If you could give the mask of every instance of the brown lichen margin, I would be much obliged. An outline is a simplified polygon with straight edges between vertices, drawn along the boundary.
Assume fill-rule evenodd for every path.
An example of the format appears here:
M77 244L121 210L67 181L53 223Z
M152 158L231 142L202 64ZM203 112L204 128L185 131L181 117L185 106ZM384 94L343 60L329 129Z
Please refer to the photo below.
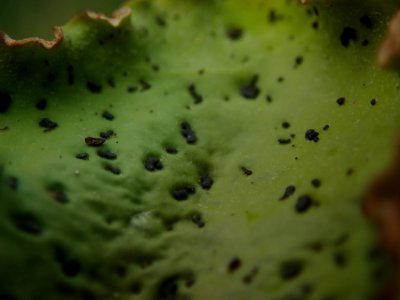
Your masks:
M55 27L53 28L54 36L53 40L49 41L36 37L22 39L20 40L15 40L13 39L5 33L4 32L0 32L0 43L4 43L7 47L13 48L20 47L29 44L37 44L47 49L51 49L55 47L62 42L62 41L64 37L61 27Z
M53 40L49 41L36 37L22 39L20 40L14 40L4 32L0 32L0 43L4 43L8 47L12 48L24 46L30 44L36 44L40 45L46 49L51 49L55 47L61 43L64 37L64 35L61 27L53 27L54 36ZM90 11L83 11L75 15L70 21L75 21L83 19L88 19L105 21L114 27L118 27L123 20L131 14L131 10L130 7L124 6L117 10L112 13L111 17L107 17L107 16L103 14Z
M388 170L374 180L368 189L363 202L363 210L366 216L374 222L377 226L380 240L382 245L393 261L394 275L392 280L389 284L384 296L378 299L387 300L398 300L400 296L400 132L397 139L395 156L393 161Z
M381 45L379 50L377 59L378 65L382 68L386 68L395 63L400 61L400 11L398 11L392 19L389 24L388 32L384 40Z

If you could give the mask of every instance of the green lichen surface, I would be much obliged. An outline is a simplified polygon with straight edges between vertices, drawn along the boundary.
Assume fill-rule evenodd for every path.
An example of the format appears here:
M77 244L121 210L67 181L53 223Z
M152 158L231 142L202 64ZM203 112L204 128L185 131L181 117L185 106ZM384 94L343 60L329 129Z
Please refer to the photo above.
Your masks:
M82 18L71 21L63 28L65 37L60 45L50 51L33 44L11 49L0 44L0 300L122 299L262 299L369 300L382 286L386 274L384 259L377 250L375 232L362 214L360 205L362 193L372 178L387 165L400 118L399 80L396 73L379 70L374 63L376 50L392 10L360 3L328 5L302 6L295 1L154 1L131 2L132 13L117 29L104 22ZM102 146L87 146L84 138L105 136Z

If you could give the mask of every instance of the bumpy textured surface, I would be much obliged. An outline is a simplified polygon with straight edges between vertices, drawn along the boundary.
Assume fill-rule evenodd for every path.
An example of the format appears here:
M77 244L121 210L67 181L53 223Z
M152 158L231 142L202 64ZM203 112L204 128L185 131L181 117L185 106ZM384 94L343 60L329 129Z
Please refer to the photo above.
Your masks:
M102 20L77 17L63 27L64 40L50 51L35 43L15 48L0 44L0 267L0 300L127 299L269 299L367 300L380 289L385 278L385 263L377 248L374 231L364 218L360 209L360 197L370 178L385 166L391 153L393 136L400 119L398 74L379 70L373 62L391 8L372 8L363 3L303 6L296 1L201 1L156 0L131 2L132 12L117 28Z

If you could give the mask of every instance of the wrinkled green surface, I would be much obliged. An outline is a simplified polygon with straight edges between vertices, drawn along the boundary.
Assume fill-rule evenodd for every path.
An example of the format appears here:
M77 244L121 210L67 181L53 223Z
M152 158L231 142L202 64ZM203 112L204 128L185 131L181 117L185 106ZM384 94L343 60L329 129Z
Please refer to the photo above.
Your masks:
M224 1L145 1L132 4L133 14L117 29L99 21L75 20L64 26L65 38L62 44L50 51L34 45L11 49L0 46L0 91L10 94L13 100L7 112L0 115L0 136L0 162L3 167L0 189L0 298L21 300L98 299L269 299L368 300L382 285L382 259L371 260L371 252L376 246L374 231L364 218L360 209L361 196L371 178L386 166L391 153L393 139L400 117L397 74L379 70L374 63L376 49L389 16L384 12L361 5L318 6L318 15L293 1ZM96 156L96 149L85 145L84 138L108 129L116 132L102 147L119 155L114 162ZM260 93L256 100L242 98L240 90L256 73L259 77L257 83ZM197 191L185 201L176 201L171 195L172 187L191 183ZM294 279L286 280L281 276L282 265L294 261L302 261L302 270ZM346 25L357 29L358 40L343 48L338 38ZM187 144L180 131L180 123L186 119L199 137L196 144ZM308 194L318 203L302 214L295 212L296 198ZM16 219L25 221L34 218L43 231L36 236L18 228ZM148 155L160 156L164 169L152 172L145 170L143 162ZM197 183L204 172L212 177L215 183L208 192ZM45 116L60 126L46 133L37 123ZM305 131L311 128L321 133L317 143L304 139ZM196 105L187 88L193 83L204 101ZM61 270L72 263L80 262L81 271L70 276ZM235 27L244 29L240 40L228 39L227 30ZM358 20L366 13L373 19L374 29L366 29ZM288 185L296 185L296 193L284 201L279 200ZM101 93L92 93L86 87L87 80L102 85ZM62 204L54 200L54 191L64 192L70 202ZM105 162L119 167L123 173L117 176L104 169ZM201 214L206 226L198 228L191 220L192 214ZM242 262L237 270L229 273L228 265L235 256ZM34 106L40 98L47 98L48 106L44 112ZM68 65L74 66L74 84L68 84ZM8 184L10 176L18 177L18 187L13 191ZM78 160L74 156L82 151L91 154L88 161ZM116 118L110 122L100 116L107 109ZM176 147L178 154L169 154L163 149L167 145ZM278 21L269 22L271 8L278 14ZM318 190L309 182L318 177L322 183ZM291 144L281 145L277 140L291 136ZM343 256L346 264L338 266L334 259L339 255ZM303 56L303 64L293 67L297 56ZM343 107L335 103L338 97L347 98ZM140 79L148 82L152 87L144 91ZM243 175L242 166L253 171L251 176ZM292 125L287 130L280 125L286 121ZM320 22L317 31L310 25L315 21ZM129 93L128 87L137 87L137 92ZM369 39L369 46L360 45L364 39ZM250 274L254 274L250 283L244 281ZM374 97L378 103L374 106L369 103ZM165 19L165 27L155 20ZM116 87L108 84L111 78Z

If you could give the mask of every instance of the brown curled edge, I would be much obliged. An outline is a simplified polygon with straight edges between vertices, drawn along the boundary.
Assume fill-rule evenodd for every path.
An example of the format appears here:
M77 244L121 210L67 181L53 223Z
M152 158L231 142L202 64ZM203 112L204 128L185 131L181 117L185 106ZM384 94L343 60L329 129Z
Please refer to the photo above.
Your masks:
M388 32L379 50L377 60L378 64L381 68L385 68L396 63L398 64L400 61L400 11L398 11L389 23L389 27Z
M31 44L36 44L41 46L46 49L50 49L54 48L62 42L64 38L64 35L61 27L53 27L54 36L53 40L49 41L36 37L22 39L20 40L14 40L4 32L0 32L0 42L6 45L7 47L12 48L20 47ZM107 16L103 14L90 11L84 11L79 13L72 18L71 21L76 21L82 19L100 20L108 23L114 27L118 27L123 20L131 14L131 10L128 6L124 6L117 10L112 13L111 17L107 17Z
M380 239L382 245L389 255L392 261L394 275L386 290L379 300L396 300L400 299L400 133L397 139L395 157L389 169L373 181L366 193L365 199L363 202L363 210L367 217L371 219L377 226Z

